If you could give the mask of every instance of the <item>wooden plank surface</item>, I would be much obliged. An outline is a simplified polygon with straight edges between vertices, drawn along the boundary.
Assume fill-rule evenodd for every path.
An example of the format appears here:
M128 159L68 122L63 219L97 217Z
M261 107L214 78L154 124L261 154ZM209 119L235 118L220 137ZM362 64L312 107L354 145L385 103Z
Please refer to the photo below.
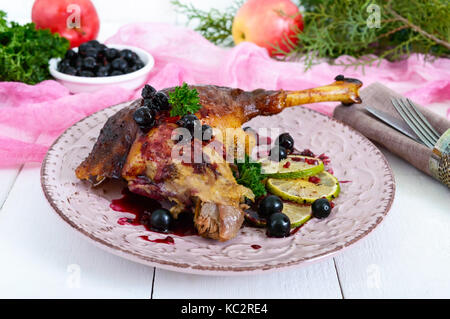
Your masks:
M25 166L19 175L0 213L0 250L1 254L0 273L0 298L150 298L153 278L153 268L134 263L105 252L88 242L61 220L46 201L40 186L39 165L32 164Z
M21 167L23 166L21 165L16 165L13 167L0 169L0 208L3 206L4 202L8 196L10 191L10 190L15 182L18 175Z
M385 221L363 240L352 248L335 258L338 272L340 277L345 298L450 298L450 193L447 187L432 179L392 154L384 151L394 171L397 187L395 200L392 208Z
M302 299L313 298L342 298L339 284L334 265L333 260L329 259L328 261L321 262L300 268L281 271L267 274L229 277L218 277L195 275L189 275L158 269L156 270L153 294L153 298L185 298L189 299L208 298L217 298L221 299L236 298L279 298L283 299L298 298Z

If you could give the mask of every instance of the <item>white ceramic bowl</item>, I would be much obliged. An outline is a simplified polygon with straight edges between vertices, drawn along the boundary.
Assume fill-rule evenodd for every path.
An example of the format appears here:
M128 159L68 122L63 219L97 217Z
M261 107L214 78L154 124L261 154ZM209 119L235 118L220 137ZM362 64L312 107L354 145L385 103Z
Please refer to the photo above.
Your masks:
M54 58L49 61L49 70L51 75L59 82L68 88L70 92L74 93L87 92L91 92L111 86L118 86L132 90L136 89L144 84L150 71L151 71L154 65L154 59L152 55L145 51L137 47L125 45L107 44L108 48L115 48L120 50L125 49L129 49L137 54L145 65L144 67L134 72L122 75L106 77L85 77L69 75L58 71L57 69L57 65L61 58ZM73 48L74 52L78 50L78 48Z

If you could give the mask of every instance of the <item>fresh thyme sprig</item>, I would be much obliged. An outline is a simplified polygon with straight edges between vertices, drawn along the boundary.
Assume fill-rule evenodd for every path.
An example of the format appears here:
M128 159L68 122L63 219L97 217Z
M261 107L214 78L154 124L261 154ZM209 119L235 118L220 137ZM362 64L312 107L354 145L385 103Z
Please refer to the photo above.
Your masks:
M236 0L233 5L229 7L224 11L220 11L214 8L209 11L204 11L196 8L191 4L186 4L182 3L178 0L172 0L171 2L175 7L177 12L184 14L187 17L188 21L196 23L195 30L202 34L205 38L218 45L230 46L233 44L233 40L231 36L231 29L235 13L242 4L244 0Z
M290 47L290 51L284 51L277 47L277 52L282 59L295 60L301 59L305 63L306 69L319 62L325 60L346 67L361 67L381 62L383 58L392 61L400 60L414 53L423 53L429 61L437 57L450 57L450 7L447 0L393 0L295 0L302 13L304 21L304 31L297 30L298 44L287 43ZM231 28L236 8L232 6L222 13L215 11L206 12L198 10L190 5L187 15L189 21L198 20L200 26L195 29L211 41L217 44L224 44L216 39L231 39ZM369 27L367 22L371 13L366 10L372 3L379 7L380 21L379 27ZM338 57L346 54L350 58L333 61ZM172 1L176 7L182 4L178 1Z
M179 116L181 117L187 114L193 114L197 112L202 107L200 103L198 92L196 89L190 89L186 83L184 82L182 86L178 86L172 91L168 93L169 97L169 102L172 106L170 113L171 116Z
M317 1L309 0L303 0L302 4L309 8L303 15L305 28L303 32L296 33L300 44L292 48L291 52L279 52L289 59L303 58L308 69L314 64L325 59L331 62L343 54L351 57L344 60L340 59L336 64L346 67L362 67L375 63L379 63L384 59L395 61L408 57L412 53L424 53L429 60L435 57L448 57L450 53L450 24L448 18L450 14L450 9L445 0L432 0L428 1L412 0L383 1L361 0L346 1L326 0ZM366 10L371 3L379 6L380 20L379 28L368 28L367 21L370 14Z

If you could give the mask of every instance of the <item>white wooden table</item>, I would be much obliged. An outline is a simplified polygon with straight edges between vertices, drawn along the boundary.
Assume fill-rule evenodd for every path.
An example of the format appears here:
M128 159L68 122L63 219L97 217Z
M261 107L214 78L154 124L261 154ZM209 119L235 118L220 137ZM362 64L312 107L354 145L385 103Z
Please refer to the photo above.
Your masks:
M256 276L234 277L210 277L177 273L148 267L128 261L105 252L83 239L54 213L44 197L40 186L39 165L33 164L0 170L0 298L450 298L450 192L447 188L415 169L399 158L383 150L394 172L397 185L396 197L390 213L382 224L365 238L335 257L312 265L290 270ZM128 0L128 8L118 7L123 2L106 0L94 1L102 21L101 40L113 34L117 27L125 23L135 21L159 21L182 23L183 19L174 13L168 1ZM17 0L2 3L2 9L7 11L11 19L22 22L29 21L33 0ZM192 1L205 9L211 6L222 8L227 6L228 1L198 1ZM440 113L444 114L450 102L438 105Z

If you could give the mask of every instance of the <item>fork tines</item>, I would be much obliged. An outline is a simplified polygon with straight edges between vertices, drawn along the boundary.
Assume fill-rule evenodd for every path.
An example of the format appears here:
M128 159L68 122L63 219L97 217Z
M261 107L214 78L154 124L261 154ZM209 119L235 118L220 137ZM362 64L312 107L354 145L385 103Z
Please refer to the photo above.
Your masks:
M416 134L423 143L430 148L433 148L440 136L423 115L417 108L412 101L408 99L396 98L391 98L391 102L404 120Z

